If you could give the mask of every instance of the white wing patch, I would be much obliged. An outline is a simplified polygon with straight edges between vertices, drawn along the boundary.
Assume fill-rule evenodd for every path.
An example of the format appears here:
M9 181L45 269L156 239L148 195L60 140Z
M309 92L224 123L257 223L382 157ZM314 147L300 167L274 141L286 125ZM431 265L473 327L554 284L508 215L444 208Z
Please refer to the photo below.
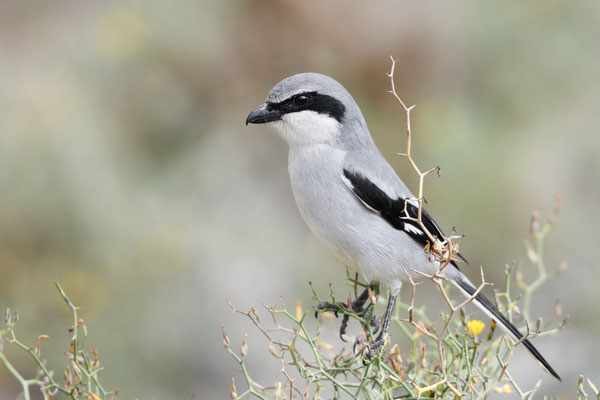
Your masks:
M412 205L418 208L419 207L419 203L417 199L412 197L408 197L410 198L406 198L405 200Z
M408 223L404 223L404 230L408 232L413 234L422 235L424 234L422 230Z

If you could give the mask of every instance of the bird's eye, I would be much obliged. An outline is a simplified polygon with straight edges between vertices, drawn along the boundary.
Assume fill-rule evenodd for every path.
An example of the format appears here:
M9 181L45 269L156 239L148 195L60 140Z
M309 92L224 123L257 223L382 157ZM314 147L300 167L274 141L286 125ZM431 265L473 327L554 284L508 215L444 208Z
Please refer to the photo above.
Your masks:
M309 101L309 97L308 95L300 94L301 95L296 95L293 100L296 105L298 106L302 106L306 105Z

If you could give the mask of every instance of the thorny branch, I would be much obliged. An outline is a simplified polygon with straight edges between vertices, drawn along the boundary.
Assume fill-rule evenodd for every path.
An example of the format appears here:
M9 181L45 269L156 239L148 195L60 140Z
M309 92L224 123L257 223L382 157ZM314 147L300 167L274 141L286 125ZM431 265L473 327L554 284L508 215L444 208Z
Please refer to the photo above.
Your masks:
M481 271L481 284L471 296L458 305L454 305L445 288L443 282L443 278L436 274L430 275L421 272L415 271L418 274L432 280L442 295L450 311L445 318L445 322L440 332L436 333L431 331L421 323L414 322L412 310L414 306L417 283L408 275L408 279L411 284L411 299L409 309L409 319L399 319L399 321L406 322L410 324L418 331L433 340L436 344L442 377L440 381L434 384L423 387L419 387L413 383L413 385L419 394L432 390L442 385L447 385L450 390L460 398L464 395L448 381L447 364L444 349L444 341L446 337L454 316L456 312L461 310L468 304L473 301L482 289L488 284L485 280L482 268Z
M415 199L407 199L404 211L405 215L404 219L413 221L419 224L421 230L425 233L431 244L424 250L433 256L434 260L441 263L440 272L451 262L455 260L454 257L459 253L459 243L453 240L462 237L454 235L454 229L452 236L439 238L434 236L427 228L422 220L424 196L424 178L435 171L440 177L441 171L440 165L423 172L418 166L412 156L411 112L417 105L407 106L397 93L395 86L394 75L397 60L390 56L392 62L390 71L388 75L391 85L391 93L406 113L406 128L407 136L406 153L399 153L399 155L406 158L418 176L419 180L418 185L418 197ZM407 209L408 201L417 201L418 207L417 218L410 216Z

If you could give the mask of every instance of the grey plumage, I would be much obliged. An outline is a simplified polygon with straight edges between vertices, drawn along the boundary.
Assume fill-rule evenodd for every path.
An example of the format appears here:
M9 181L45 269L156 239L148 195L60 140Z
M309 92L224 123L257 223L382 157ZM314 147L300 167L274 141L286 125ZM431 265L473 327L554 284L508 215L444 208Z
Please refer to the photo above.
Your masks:
M289 144L288 169L294 197L299 210L311 231L334 255L342 264L361 273L369 281L376 281L390 290L390 306L392 310L403 281L409 276L415 276L415 270L431 274L439 270L439 264L430 260L423 250L423 244L414 238L423 234L418 227L404 223L399 212L394 213L395 201L405 201L417 205L413 195L379 151L373 141L359 107L343 86L329 76L313 73L303 73L286 78L274 86L267 97L267 101L248 116L247 123L270 123ZM514 337L521 338L519 331L499 313L488 300L480 296L473 302L491 317L497 320L500 326ZM449 265L441 273L468 296L473 286L455 265ZM556 373L527 339L524 345L552 375L560 379ZM382 345L391 313L386 313L383 329L375 345Z

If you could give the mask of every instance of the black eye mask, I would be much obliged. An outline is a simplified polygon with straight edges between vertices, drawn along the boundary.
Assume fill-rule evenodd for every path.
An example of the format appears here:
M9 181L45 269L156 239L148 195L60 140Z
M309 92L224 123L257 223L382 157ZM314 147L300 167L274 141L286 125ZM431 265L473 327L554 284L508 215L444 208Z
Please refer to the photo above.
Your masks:
M321 114L326 114L335 119L341 123L345 113L345 107L340 101L333 97L315 92L306 92L304 93L297 94L279 103L267 103L267 109L280 112L282 115L285 114L307 110L315 111Z

